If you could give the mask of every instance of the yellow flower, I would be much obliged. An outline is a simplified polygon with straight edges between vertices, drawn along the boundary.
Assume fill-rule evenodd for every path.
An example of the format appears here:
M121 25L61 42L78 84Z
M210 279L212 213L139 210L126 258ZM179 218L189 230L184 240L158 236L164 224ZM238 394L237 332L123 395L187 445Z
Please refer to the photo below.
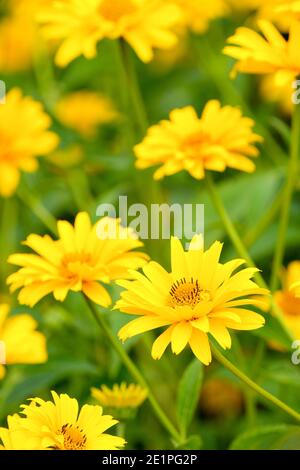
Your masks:
M223 16L227 13L228 9L225 0L175 0L179 7L181 8L182 12L183 23L189 28L193 31L197 33L204 33L208 29L210 21Z
M76 216L74 227L68 221L59 221L57 225L59 239L55 242L49 235L43 236L31 234L24 243L37 254L14 254L9 257L9 262L22 267L17 272L10 275L7 281L11 286L11 292L21 287L18 298L20 303L33 306L42 298L52 292L56 300L64 301L69 291L77 292L81 291L93 301L105 307L109 306L111 302L110 296L101 283L109 284L113 280L130 277L128 273L128 269L137 269L143 265L148 257L140 252L132 252L133 249L143 246L131 230L121 226L119 219L102 218L98 223L93 226L87 213L83 212Z
M293 334L296 338L300 338L300 292L296 286L300 287L300 261L294 261L289 264L287 268L284 272L283 279L283 288L275 293L275 299L284 314L284 318L288 326Z
M0 106L0 172L1 176L0 189L0 195L7 197L12 195L16 189L18 185L20 177L20 171L31 172L36 171L38 165L36 157L46 155L55 149L58 143L58 138L56 134L48 130L51 123L49 116L44 112L41 104L29 97L23 97L20 89L13 89L7 95L5 104Z
M262 327L265 319L260 315L249 310L247 306L259 306L260 302L257 298L253 300L253 295L265 295L269 292L260 288L251 280L257 269L253 268L247 268L234 272L245 262L239 258L224 264L219 263L222 246L221 242L215 242L208 250L204 250L201 236L195 236L191 243L189 250L185 252L178 238L171 238L171 258L172 270L169 274L159 263L149 262L143 269L144 275L137 272L133 274L136 280L130 281L120 281L119 285L127 289L121 294L121 298L114 307L125 313L140 316L124 326L119 332L119 336L122 341L141 333L161 327L168 327L155 341L152 348L152 357L159 360L170 342L173 353L178 354L189 344L196 357L207 366L211 360L211 355L208 334L212 335L224 349L231 347L231 340L228 328L236 330L250 330Z
M138 385L132 384L128 385L125 383L120 384L122 385L115 384L112 389L110 389L104 385L99 389L92 387L91 392L92 396L104 407L115 408L136 408L140 406L145 400L147 396L147 390Z
M42 5L52 0L10 0L7 4L7 9L6 14L0 23L0 35L1 39L0 46L0 70L9 73L13 73L26 70L31 67L40 42L35 17L37 8Z
M79 410L79 406L77 400L65 394L58 395L52 391L53 401L45 401L39 398L33 399L29 405L22 405L22 413L25 417L14 416L8 418L8 429L0 428L0 437L6 449L12 448L19 450L23 449L34 450L116 450L125 445L125 440L123 438L106 434L105 431L117 423L111 416L102 414L102 408L99 406L85 405Z
M255 169L254 163L247 157L256 157L259 153L253 144L263 139L252 131L254 121L242 116L239 109L228 106L221 108L219 101L213 100L207 103L200 119L193 107L189 106L182 109L175 109L170 114L170 120L161 122L150 128L143 142L134 148L137 159L136 167L142 169L159 164L163 164L154 174L154 179L160 179L166 176L174 174L182 170L187 170L195 179L201 179L205 177L205 170L223 171L228 167L252 173Z
M2 351L5 364L34 364L46 362L47 358L46 339L44 335L36 330L37 326L36 322L30 315L24 314L20 314L8 317L9 311L9 306L6 304L0 304L0 341L3 346L3 350L0 351L0 357ZM0 360L0 379L4 376L5 370Z
M64 97L57 103L56 112L58 119L66 126L78 131L83 137L90 138L96 136L98 125L109 123L115 121L119 116L110 100L98 93L89 91L79 91L70 94Z
M290 28L289 37L287 40L283 37L274 25L267 21L261 20L258 24L265 37L250 29L245 27L238 28L233 36L229 38L227 42L233 45L224 47L224 53L238 60L232 71L233 77L238 72L256 74L274 74L274 79L277 86L285 86L298 76L300 72L300 51L299 47L300 27L300 22L293 22Z
M43 26L44 33L47 38L57 40L61 43L56 56L57 65L65 66L78 56L83 55L87 58L94 58L97 53L97 43L105 38L112 39L122 38L129 43L141 60L145 62L151 61L153 57L153 48L167 49L175 44L178 39L172 30L180 20L181 14L180 9L172 2L163 2L159 0L87 0L83 2L76 0L58 0L49 7L41 10L39 19Z
M271 74L263 76L260 87L261 94L265 100L277 103L284 114L288 116L292 114L294 106L292 100L292 94L295 90L293 87L293 82L288 82L283 86L278 86L275 79L275 76Z

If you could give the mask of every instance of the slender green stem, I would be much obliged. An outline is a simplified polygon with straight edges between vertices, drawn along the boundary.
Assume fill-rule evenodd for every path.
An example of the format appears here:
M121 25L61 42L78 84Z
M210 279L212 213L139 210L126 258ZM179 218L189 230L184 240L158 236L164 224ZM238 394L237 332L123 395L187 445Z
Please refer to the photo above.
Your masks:
M286 239L290 215L290 210L294 191L296 184L297 173L299 160L300 148L300 105L295 105L292 122L291 147L291 152L287 171L286 184L284 189L280 223L272 269L271 280L271 290L275 291L278 284L278 279L284 258Z
M280 209L282 202L283 196L281 190L271 205L258 222L253 228L249 230L244 238L244 244L247 248L252 246L260 237L267 229L274 220Z
M87 303L97 323L104 332L113 347L132 376L143 388L147 389L148 399L157 417L168 432L177 443L181 443L181 436L164 412L157 401L146 380L131 359L116 337L114 335L102 315L100 315L94 303L84 296Z
M292 417L297 421L300 422L300 414L295 410L287 405L279 399L261 387L252 380L244 373L233 364L226 358L223 355L218 349L213 346L212 349L213 355L218 362L231 372L250 388L258 394L288 415Z
M130 105L129 109L131 109L139 134L144 135L149 125L144 103L139 86L137 76L132 58L132 53L130 49L124 40L120 40L119 44L121 56L124 68L127 85L130 101Z
M22 203L24 203L32 212L45 226L53 235L57 235L57 225L55 217L43 206L38 198L26 187L24 185L20 185L17 190L17 194Z
M210 174L206 174L206 184L213 203L223 223L225 229L235 248L237 253L245 260L250 267L256 267L256 266L243 242L236 229L229 215L217 190ZM277 318L282 328L290 339L294 339L291 332L287 326L280 308L272 297L271 302L271 308L274 314ZM260 272L255 273L255 281L263 288L269 290L268 286Z

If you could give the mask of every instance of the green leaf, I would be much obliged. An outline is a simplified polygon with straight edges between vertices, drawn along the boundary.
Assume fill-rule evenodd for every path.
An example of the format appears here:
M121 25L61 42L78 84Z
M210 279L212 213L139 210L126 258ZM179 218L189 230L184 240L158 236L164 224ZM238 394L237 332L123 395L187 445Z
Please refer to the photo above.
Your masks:
M199 398L203 377L203 365L196 359L194 359L185 371L179 385L177 400L177 418L181 433L185 435L191 423L196 409Z
M273 424L273 425L260 426L244 433L237 437L232 443L230 447L231 450L257 450L280 449L286 448L287 449L300 449L300 427L282 424L277 425Z
M179 443L179 445L175 447L176 449L183 450L200 450L202 447L203 442L201 436L197 435L193 435L183 442Z

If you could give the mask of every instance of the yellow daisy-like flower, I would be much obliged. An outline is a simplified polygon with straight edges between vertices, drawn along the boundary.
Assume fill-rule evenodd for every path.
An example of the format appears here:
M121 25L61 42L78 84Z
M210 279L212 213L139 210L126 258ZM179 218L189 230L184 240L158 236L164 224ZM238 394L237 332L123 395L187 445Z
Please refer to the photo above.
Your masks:
M56 112L58 119L67 127L69 127L79 132L84 138L91 138L95 136L100 125L109 123L115 121L119 115L113 106L112 102L107 98L98 93L89 91L79 91L70 94L64 97L57 103Z
M20 314L8 317L10 307L6 304L0 304L0 379L5 375L4 363L8 365L13 364L35 364L42 363L47 361L47 357L46 338L42 333L36 330L37 324L35 320L29 314Z
M258 151L253 144L263 139L252 131L254 123L252 119L243 117L239 108L228 106L222 107L218 101L212 100L207 103L200 119L193 107L189 106L182 109L173 110L170 114L170 119L162 121L149 129L145 139L134 149L137 160L136 164L137 168L142 169L161 164L160 168L154 174L155 180L184 170L188 171L194 178L202 180L205 176L205 170L212 170L222 172L228 167L251 173L255 170L255 165L249 157L254 157L258 156Z
M170 342L173 353L178 354L189 344L196 357L207 366L211 361L211 355L208 334L212 335L221 346L226 349L231 347L231 340L228 328L236 330L252 330L264 326L264 318L260 315L249 310L248 306L260 306L261 302L257 296L264 296L268 294L267 290L259 288L251 279L258 269L248 268L236 271L245 261L238 259L223 264L219 262L222 246L221 242L215 242L206 252L203 247L202 237L196 235L191 243L189 250L185 252L178 238L171 238L171 259L172 269L170 274L159 263L149 262L143 269L144 275L137 272L132 273L136 280L118 282L125 289L115 307L122 312L140 316L126 325L119 331L119 336L122 341L141 333L161 327L169 327L154 341L152 349L152 357L159 360Z
M300 72L300 51L299 47L300 29L300 22L294 21L290 27L289 36L287 40L283 37L276 27L267 21L261 20L258 23L264 37L255 31L246 27L241 27L237 29L234 35L229 38L227 42L231 44L225 47L223 52L229 56L237 60L232 72L232 76L235 76L237 72L256 74L274 74L274 78L278 86L285 86L298 76Z
M43 26L44 33L47 38L61 41L56 57L57 65L65 66L78 56L83 55L87 58L95 58L97 51L97 43L105 38L112 39L122 38L129 43L143 62L150 62L153 57L153 48L168 49L176 43L177 38L172 29L179 23L181 16L181 11L173 2L156 0L58 0L49 7L41 10L39 19Z
M79 406L77 400L65 394L59 395L52 391L53 401L45 401L39 398L33 399L29 405L22 405L22 413L25 417L14 416L8 418L8 429L0 428L0 437L5 448L36 450L117 450L125 445L126 441L122 438L104 433L104 432L118 422L108 415L103 415L101 406L84 405L79 411Z
M288 116L292 114L294 105L291 98L295 90L293 87L293 82L287 82L285 86L280 86L276 83L275 76L271 74L263 76L260 85L260 89L262 97L267 101L277 103L279 107L284 114Z
M300 261L294 261L289 264L287 268L284 272L283 279L283 288L275 293L275 299L284 314L284 318L288 326L293 334L296 338L300 338Z
M91 391L92 396L104 407L115 408L137 408L144 402L147 397L147 390L138 385L134 384L127 385L124 381L121 385L115 384L111 390L103 384L100 389L92 387Z
M0 189L0 195L7 197L12 195L16 189L18 185L20 177L20 171L29 172L35 172L38 166L37 161L37 156L45 156L55 149L58 143L58 138L56 134L49 131L51 120L48 115L44 112L41 104L29 97L24 97L19 89L13 89L7 94L6 103L0 106L0 172L1 176Z
M193 31L197 33L204 33L208 29L210 21L223 16L228 12L228 8L226 4L225 0L175 0L179 7L181 8L182 12L183 23L189 28Z
M82 292L93 301L105 307L109 306L111 302L110 296L101 283L108 284L112 281L121 278L127 279L129 269L139 269L145 262L147 256L140 252L134 252L133 250L144 245L136 237L132 230L122 227L119 219L102 218L98 223L92 226L88 213L82 212L76 216L74 227L68 221L59 221L57 225L59 240L54 240L49 236L30 235L24 243L37 254L14 254L9 257L9 262L21 267L17 272L10 275L7 281L11 286L12 292L22 287L17 300L22 304L33 306L42 298L52 292L56 300L64 301L69 291Z

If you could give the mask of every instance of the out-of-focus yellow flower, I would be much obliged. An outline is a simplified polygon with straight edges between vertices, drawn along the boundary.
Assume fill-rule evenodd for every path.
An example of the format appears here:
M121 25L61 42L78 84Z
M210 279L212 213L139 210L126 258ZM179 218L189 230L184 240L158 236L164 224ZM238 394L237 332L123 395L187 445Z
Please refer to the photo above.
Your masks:
M213 378L205 382L202 389L200 402L201 410L206 415L210 417L231 417L236 416L243 410L243 394L239 388L227 379Z
M91 138L95 136L100 125L110 123L116 120L119 116L110 99L98 93L89 91L78 91L65 96L57 103L56 110L57 117L64 125L73 129L80 133L84 138Z
M258 269L248 268L234 272L245 262L240 259L233 260L225 264L219 262L222 246L221 242L215 242L206 252L203 247L202 237L196 235L191 243L189 250L185 252L178 238L171 238L171 256L172 270L169 274L159 263L151 262L143 267L144 275L136 272L134 281L120 281L119 285L127 289L121 294L121 298L114 308L128 314L138 315L139 317L125 325L119 332L119 336L122 341L141 333L162 327L169 327L154 341L152 349L152 357L159 360L170 342L173 353L178 354L189 344L196 357L207 366L211 361L211 355L208 334L212 335L221 346L226 349L231 347L231 338L227 328L238 330L250 330L259 328L264 325L264 317L247 309L247 305L259 306L260 302L257 298L253 299L252 295L266 295L269 291L259 288L251 279Z
M138 385L134 384L127 385L126 383L122 383L121 385L115 384L111 390L106 385L102 385L100 389L92 387L91 392L92 396L104 407L113 408L137 408L144 402L147 397L147 390Z
M245 27L241 27L237 29L234 35L226 41L232 45L224 47L224 53L237 60L232 72L232 76L235 76L237 72L256 74L274 74L274 79L277 86L285 86L300 74L300 51L299 47L300 29L300 22L293 22L290 29L289 36L287 40L283 37L274 25L267 21L261 20L259 26L265 37L253 30Z
M296 338L300 338L300 295L298 296L300 293L297 289L297 284L300 288L300 261L294 261L289 264L283 275L283 286L282 290L275 293L275 300L278 304L283 312L284 318L288 326L293 334Z
M37 8L50 3L51 0L11 0L7 2L6 14L0 21L0 71L8 73L13 73L29 69L33 65L34 58L40 43L40 39L35 18Z
M1 359L2 352L4 361L7 365L14 364L35 364L42 363L47 361L47 356L46 339L44 335L36 330L37 324L35 320L29 314L21 314L8 317L9 311L9 306L6 304L0 304L0 342L2 343L3 347L0 352L0 359ZM5 370L0 360L0 380L4 376Z
M20 177L20 171L31 172L35 172L38 166L36 157L46 155L53 151L57 145L59 140L56 134L49 131L51 120L49 116L44 112L41 104L29 97L24 97L19 89L13 89L7 94L6 103L0 106L0 172L1 176L0 189L0 195L7 197L11 196L17 188Z
M18 299L21 304L33 306L42 298L52 292L55 299L63 302L69 291L82 292L93 301L105 307L109 306L111 302L110 296L101 283L109 284L113 280L122 278L129 279L129 269L137 269L142 266L147 258L145 254L133 250L144 245L135 236L132 230L121 226L119 219L112 219L105 217L92 227L88 213L82 212L76 216L74 227L68 221L58 221L57 226L59 239L55 241L49 236L42 236L31 234L24 243L37 254L14 254L9 257L9 262L22 267L17 272L10 275L7 281L11 286L11 292L21 288Z
M189 28L193 31L197 33L204 33L208 29L210 21L223 16L228 12L228 9L225 0L175 0L178 5L181 9L182 13L183 23Z
M247 11L255 13L252 18L254 21L263 19L275 24L282 31L287 32L292 22L300 19L300 13L299 0L245 0L241 1L237 0L227 0L228 4L233 10L242 11Z
M279 86L277 85L275 76L273 74L269 75L263 76L262 80L260 84L260 89L262 97L266 100L271 102L278 103L279 107L285 115L291 115L293 110L294 105L292 101L292 95L295 91L292 86L293 82L288 82L283 86Z
M160 179L166 176L171 175L183 170L188 171L195 179L201 179L205 177L205 170L210 170L222 172L228 167L251 173L255 170L255 165L249 157L256 157L259 153L253 144L262 140L260 136L253 133L252 128L254 124L253 120L242 116L241 111L237 108L226 106L222 108L218 101L212 100L207 103L200 119L193 107L189 106L182 109L173 110L170 114L170 120L161 122L150 128L144 140L134 149L137 160L136 164L137 168L142 169L155 165L161 165L154 175L154 179Z
M129 43L141 60L145 62L151 61L153 57L153 48L166 49L173 46L178 40L172 29L181 21L181 10L171 1L162 2L161 0L90 0L83 2L76 0L57 0L49 8L41 9L39 19L43 26L44 33L47 38L61 41L56 57L57 65L65 66L78 56L83 55L87 58L95 58L97 51L97 43L105 38L112 39L122 38Z
M261 5L263 0L242 0L244 1L236 0L226 0L228 5L233 9L236 10L256 10ZM269 1L267 0L266 0L264 1Z
M29 405L22 405L22 409L21 413L24 417L16 415L8 417L8 428L0 428L0 437L3 443L4 449L23 450L116 450L125 446L126 441L122 438L104 433L105 431L117 423L112 416L104 415L100 406L84 405L79 411L79 406L77 400L65 394L58 395L52 391L53 401L45 401L39 398L34 398Z

